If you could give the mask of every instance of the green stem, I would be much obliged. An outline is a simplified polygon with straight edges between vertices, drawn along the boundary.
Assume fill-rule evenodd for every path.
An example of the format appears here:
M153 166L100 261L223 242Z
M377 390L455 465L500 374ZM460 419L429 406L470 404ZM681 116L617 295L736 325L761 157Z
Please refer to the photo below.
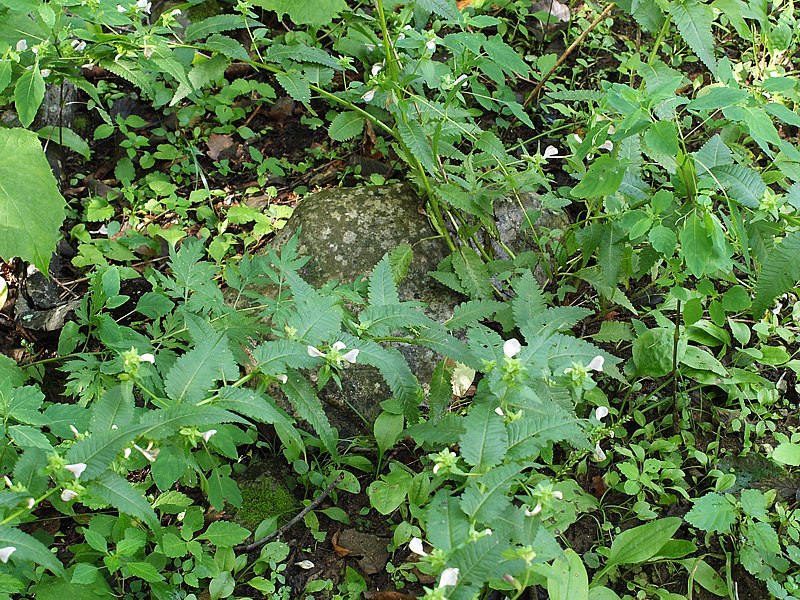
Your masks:
M0 526L6 525L12 522L19 517L31 510L27 508L22 508L13 513L1 521L0 522ZM35 504L39 504L46 499L55 492L56 492L58 488L51 488L50 490L35 500Z
M648 65L652 65L655 61L657 57L660 46L666 34L669 29L670 22L670 18L666 15L664 22L654 42L653 47L647 62Z

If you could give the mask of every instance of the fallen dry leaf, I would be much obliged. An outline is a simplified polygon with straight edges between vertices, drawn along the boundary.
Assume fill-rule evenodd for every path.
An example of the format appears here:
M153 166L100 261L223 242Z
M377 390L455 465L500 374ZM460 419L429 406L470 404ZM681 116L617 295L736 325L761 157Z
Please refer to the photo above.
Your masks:
M236 158L241 151L241 144L237 143L230 135L213 133L209 137L207 144L208 150L207 155L214 161L227 158L228 159Z
M400 593L398 592L376 592L371 594L367 593L365 596L367 600L417 600L418 597Z
M337 531L332 537L332 545L334 550L339 557L344 557L350 555L350 550L338 545L339 531Z

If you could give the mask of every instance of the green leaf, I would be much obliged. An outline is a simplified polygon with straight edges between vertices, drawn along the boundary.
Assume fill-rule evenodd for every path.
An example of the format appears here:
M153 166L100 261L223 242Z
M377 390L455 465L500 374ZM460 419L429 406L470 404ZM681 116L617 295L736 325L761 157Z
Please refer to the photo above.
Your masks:
M54 573L63 577L65 574L63 566L50 551L46 546L33 537L15 528L7 526L0 526L0 546L5 547L12 546L16 549L9 559L13 562L22 561L27 561L35 564L42 565Z
M166 395L177 403L195 403L205 398L218 380L235 381L239 376L239 370L229 346L228 339L223 333L201 341L190 351L178 358L164 379Z
M781 464L791 466L800 466L800 444L787 442L783 442L776 447L771 455L772 459Z
M25 448L38 448L52 452L52 446L47 437L43 434L39 428L26 425L13 425L8 427L8 436L18 447Z
M310 25L314 27L319 27L331 24L336 16L341 12L347 9L347 3L343 0L254 0L255 5L265 9L275 11L281 18L285 13L296 25Z
M391 268L389 256L386 254L374 268L369 280L369 306L399 305L400 300L395 279Z
M607 196L616 193L622 183L628 163L613 158L608 155L602 155L593 162L591 166L578 185L574 187L570 193L574 198L585 199Z
M102 476L87 485L87 492L109 504L121 512L142 520L155 532L161 527L155 512L150 504L141 493L134 489L130 483L115 473L105 472Z
M660 550L672 537L681 525L682 521L679 517L667 517L657 519L648 523L624 531L615 538L612 544L608 561L602 572L604 573L614 566L626 564L640 564L657 555Z
M397 509L406 497L412 480L412 475L403 469L393 464L389 473L384 475L368 487L367 492L373 507L381 514L386 515L390 514Z
M123 59L117 60L103 60L99 61L98 66L122 78L141 90L146 97L151 98L154 96L153 82L156 80L151 77L136 63L132 61Z
M134 439L149 427L145 424L137 424L115 430L96 432L74 443L67 452L66 457L67 462L72 464L84 462L87 466L81 477L82 482L91 480L99 476ZM155 411L156 415L163 411Z
M131 576L142 579L150 583L156 583L164 580L164 576L151 564L147 562L127 562L124 567Z
M459 252L452 255L452 264L455 272L464 288L473 299L488 300L492 298L493 291L488 270L486 266L476 251L468 246L462 246L459 250Z
M580 420L573 414L555 404L542 404L538 407L526 406L522 412L522 416L508 424L508 443L507 460L523 462L537 459L540 450L551 442L569 441L573 446L580 448L587 448L588 442L580 426Z
M406 278L413 258L413 250L410 244L403 243L394 248L389 255L389 260L395 283L398 284Z
M502 417L495 413L498 403L492 399L483 399L474 404L464 422L465 432L460 439L461 455L467 463L477 468L478 471L485 471L500 463L505 455L508 445L508 434Z
M328 129L329 136L335 141L341 142L349 140L361 134L364 128L365 118L360 114L354 111L346 111L336 115L332 121Z
M31 125L43 100L45 92L45 83L37 63L31 68L26 69L22 76L16 82L14 98L15 106L19 119L23 126L27 128Z
M671 17L682 37L693 51L703 62L714 75L717 70L717 64L714 54L714 40L711 29L713 17L713 10L710 5L704 4L696 0L683 0L675 2L671 2L669 10Z
M197 22L192 23L186 28L185 39L188 44L198 40L203 39L213 34L247 27L247 22L241 15L233 14L223 14L210 17ZM252 20L251 24L259 24Z
M740 165L731 164L712 167L711 172L734 201L744 206L755 210L759 208L761 199L768 188L757 171Z
M223 548L230 548L244 542L250 535L250 531L236 523L224 521L215 521L200 535L195 539L202 540L207 540L216 547Z
M500 578L503 574L503 564L502 551L506 544L497 535L486 535L459 548L451 555L448 566L452 565L460 570L456 585L448 589L447 596L448 600L474 600L485 582L492 578Z
M685 220L684 226L680 233L681 253L688 269L691 274L698 278L702 276L711 263L711 259L713 255L713 240L707 231L703 220L694 213L690 213Z
M755 287L755 297L753 302L752 315L759 320L775 298L791 290L800 280L800 232L792 232L772 248L762 266Z
M674 366L673 360L681 361L686 349L686 341L679 342L677 356L675 356L674 330L662 327L647 330L634 341L632 350L633 360L640 375L656 378L666 375L672 371Z
M60 193L37 135L23 129L0 129L0 153L4 158L0 163L0 255L5 260L19 257L34 264L41 272L48 272L51 257L60 236L59 229L64 219L66 203Z
M91 154L91 150L87 142L80 136L71 129L64 127L57 127L48 125L38 130L37 135L43 140L61 145L79 154L88 160Z
M245 48L237 41L227 36L215 34L210 36L208 40L204 44L206 48L212 51L217 52L229 58L246 62L251 59Z
M110 389L97 401L92 406L92 415L90 421L90 428L92 432L110 431L114 427L125 427L132 421L134 408L134 399L131 387L127 385L121 384Z
M460 507L459 501L449 490L440 489L426 509L426 530L428 539L433 546L445 552L455 549L467 540L469 532L469 521Z
M453 0L414 0L415 5L423 9L431 12L439 16L459 22L462 20L462 16L455 3Z
M333 455L337 455L337 432L330 424L321 402L306 379L295 370L288 370L287 375L287 382L281 387L299 416L310 424L319 437L326 449Z
M311 91L307 80L302 73L296 70L291 70L284 74L277 74L276 78L278 82L284 89L289 96L293 99L304 104L308 104L311 99Z
M492 300L471 300L454 307L453 316L444 323L445 328L452 331L463 329L472 324L490 318L497 311L503 307L502 303Z
M511 503L510 490L522 477L521 472L522 466L515 464L505 464L494 468L485 473L479 478L474 478L470 480L461 497L461 508L467 515L478 523L485 525L491 525L492 520L499 516Z
M692 525L708 533L714 532L723 534L731 532L731 527L736 521L737 516L735 508L725 496L716 493L710 492L695 501L691 510L683 518Z
M396 118L396 130L400 138L407 148L410 155L405 157L409 165L415 166L414 158L419 161L422 166L429 174L434 174L436 170L433 151L428 137L426 136L424 128L417 123L411 125L407 124L403 118Z
M12 61L8 60L0 62L0 92L4 91L8 85L11 81L12 73Z
M547 584L548 595L550 600L588 600L589 594L588 576L580 556L570 548L564 551L564 558L558 558L552 563L553 570L559 572L560 577L556 578L548 577Z
M700 558L690 558L683 560L676 561L686 568L689 577L705 589L718 596L725 597L728 595L727 590L727 586L722 578L713 567Z
M236 482L225 472L230 473L230 467L226 465L224 467L214 468L208 478L206 491L208 495L209 501L215 510L222 511L226 503L238 508L241 508L243 501L240 490Z

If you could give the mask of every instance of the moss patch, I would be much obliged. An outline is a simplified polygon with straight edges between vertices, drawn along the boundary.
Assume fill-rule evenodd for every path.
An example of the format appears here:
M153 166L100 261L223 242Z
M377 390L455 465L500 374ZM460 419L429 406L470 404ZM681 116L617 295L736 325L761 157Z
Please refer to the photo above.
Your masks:
M279 522L284 523L300 510L300 503L285 482L292 482L291 478L282 473L285 469L277 467L268 461L263 463L259 462L250 465L239 483L243 501L242 508L235 514L234 519L243 526L253 530L265 519L275 516L279 517Z

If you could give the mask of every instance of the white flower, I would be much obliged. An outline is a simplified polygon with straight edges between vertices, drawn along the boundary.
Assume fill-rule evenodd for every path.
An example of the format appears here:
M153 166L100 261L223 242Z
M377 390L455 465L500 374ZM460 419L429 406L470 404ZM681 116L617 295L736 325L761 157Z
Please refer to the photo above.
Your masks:
M368 90L367 92L362 95L361 99L365 101L365 102L369 102L372 101L375 95L375 90Z
M112 424L111 426L111 430L115 430L119 428L118 427L116 424Z
M49 69L41 69L40 73L43 78L47 78L51 74L51 70Z
M78 495L75 491L68 489L64 489L61 494L61 500L65 502L68 502L72 500L78 496Z
M217 433L217 430L213 429L208 430L202 433L201 434L202 439L207 443L212 436Z
M459 568L446 568L441 574L438 587L454 586L457 582L459 573Z
M613 143L609 140L608 140L598 147L598 149L610 151L614 150L613 149Z
M79 479L81 475L88 466L84 463L77 463L73 464L65 465L65 469L69 471L74 475L76 479Z
M10 478L6 475L4 475L3 478L5 485L9 488L13 487L13 484Z
M534 516L540 513L542 509L542 507L541 503L537 503L537 505L531 510L526 510L525 512L525 516L530 517Z
M433 470L432 470L434 475L438 473L438 472L442 466L442 464L440 463L436 463L433 468Z
M32 510L35 505L35 499L31 497L27 499L27 508Z
M381 63L377 63L371 66L371 75L374 77L378 75L381 71L383 69L383 65Z
M149 14L151 10L152 4L150 1L146 0L138 0L137 3L137 7L143 10L144 13Z
M346 353L342 355L342 359L343 359L351 364L355 364L359 351L358 349L351 349Z
M602 421L609 414L609 410L606 406L601 406L596 409L595 413L595 417L598 421Z
M340 341L336 341L331 347L334 351L339 352L345 349L346 345L342 342Z
M512 358L518 354L521 350L521 344L515 337L506 341L503 346L503 351L506 357Z
M554 145L548 145L545 149L542 155L545 160L552 158L560 157L559 151Z
M308 560L304 560L299 562L294 563L294 564L302 569L307 570L309 570L315 567L314 563L312 561Z
M182 12L181 10L176 8L169 13L171 15L169 16L175 17L179 16L183 13Z
M70 430L76 438L80 435L78 431L75 427L75 426L71 424L69 427Z
M150 462L155 462L160 451L158 448L153 449L153 442L149 442L149 443L146 449L143 449L137 445L133 444L134 449L138 451Z
M119 4L118 4L116 8L119 13L124 13L126 12L126 8Z
M90 69L94 68L95 64L91 62L89 62L81 65L81 69Z
M7 546L0 549L0 561L3 563L7 563L10 557L16 550L16 548L12 546Z
M461 84L462 87L466 87L468 84L468 76L465 74L461 74L454 82L454 87L460 84Z
M587 367L588 370L594 370L599 372L603 372L604 356L598 355L593 358Z
M436 47L436 40L437 39L434 38L427 40L426 45L427 49L431 51L434 51Z
M308 345L307 348L308 355L312 357L321 357L319 358L325 357L325 353L322 352L314 346Z
M498 415L502 417L504 417L505 416L503 411L501 407L498 406L495 410L494 412Z
M409 550L415 554L424 557L428 556L428 553L424 551L423 546L423 541L419 538L413 538L409 543Z
M276 379L282 383L285 384L288 382L288 377L286 374L276 375Z
M125 448L123 452L124 459L126 459L126 460L130 457L132 450L131 448Z
M74 39L71 43L72 48L77 52L82 52L86 47L86 42L82 40Z
M481 533L485 536L491 536L493 532L492 531L491 529L487 528Z
M17 52L22 52L28 49L27 39L21 39L16 43L16 47L15 47Z
M603 462L606 458L606 454L602 449L599 442L598 442L595 447L593 455L593 459L597 462Z
M572 134L572 136L577 143L580 144L581 144L583 140L582 139L578 134Z
M563 493L560 491L556 490L551 493L552 498L556 499L557 500L562 500L563 498Z
M142 354L139 358L140 362L147 362L153 364L155 363L155 358L153 354L151 353L144 353L146 354Z

